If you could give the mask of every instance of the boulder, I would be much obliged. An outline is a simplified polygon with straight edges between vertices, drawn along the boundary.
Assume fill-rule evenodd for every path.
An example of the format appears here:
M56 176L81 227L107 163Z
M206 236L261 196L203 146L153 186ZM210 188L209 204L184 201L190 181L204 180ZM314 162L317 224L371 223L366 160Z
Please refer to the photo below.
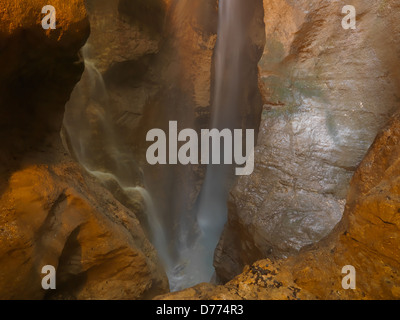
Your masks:
M76 162L67 153L62 144L60 134L65 106L76 83L80 80L84 67L80 51L89 35L89 22L83 0L63 1L56 0L51 3L56 8L57 26L56 30L43 30L41 20L44 16L41 11L46 1L0 1L1 12L0 25L0 67L2 71L0 78L0 290L0 299L141 299L168 292L168 281L153 247L147 239L136 217L137 213L144 208L143 199L138 199L137 212L132 212L122 205ZM56 267L56 290L45 291L42 287L42 269L46 264Z
M351 178L380 129L384 127L390 117L400 106L400 74L398 70L400 41L398 23L400 8L396 1L350 1L346 4L355 6L357 14L356 30L342 28L342 3L335 1L276 1L264 0L266 43L263 55L259 63L259 85L264 103L257 145L255 149L255 169L253 174L239 179L230 194L228 221L216 252L214 264L221 281L226 282L239 273L245 265L263 258L284 258L296 254L303 247L319 241L329 234L342 217Z
M400 259L399 255L400 239L400 199L399 194L400 160L400 114L396 113L388 125L379 134L355 173L350 184L345 211L342 219L330 235L316 244L303 248L298 255L278 260L264 259L244 268L243 272L225 285L215 286L200 286L176 293L156 297L156 299L238 299L297 300L302 299L345 300L398 300L400 296ZM341 273L344 266L353 266L355 270L355 289L344 289L341 282L347 273Z

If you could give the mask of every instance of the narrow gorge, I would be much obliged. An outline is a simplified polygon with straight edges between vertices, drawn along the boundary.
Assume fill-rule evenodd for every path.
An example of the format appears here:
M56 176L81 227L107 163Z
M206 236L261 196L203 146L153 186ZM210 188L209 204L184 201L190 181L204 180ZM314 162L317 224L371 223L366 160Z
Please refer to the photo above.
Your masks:
M395 0L298 0L94 0L50 1L56 12L56 29L42 29L43 7L50 4L40 0L12 1L0 0L0 67L0 120L1 124L0 181L0 299L119 299L130 300L219 299L282 300L315 299L400 299L400 201L397 182L399 178L400 100L400 4ZM248 155L244 134L240 136L241 151L255 163L251 175L236 175L234 163L218 164L212 163L213 144L208 162L200 161L202 148L196 144L194 160L189 163L149 164L149 131L157 129L167 133L164 148L174 160L171 150L188 144L178 133L190 128L200 142L205 130L254 132L255 146ZM357 270L357 290L345 290L342 286L342 267L351 266ZM56 269L57 290L42 289L43 267L51 265ZM346 29L345 5L356 8L356 26ZM229 140L225 136L216 150L223 162L229 158L224 148Z

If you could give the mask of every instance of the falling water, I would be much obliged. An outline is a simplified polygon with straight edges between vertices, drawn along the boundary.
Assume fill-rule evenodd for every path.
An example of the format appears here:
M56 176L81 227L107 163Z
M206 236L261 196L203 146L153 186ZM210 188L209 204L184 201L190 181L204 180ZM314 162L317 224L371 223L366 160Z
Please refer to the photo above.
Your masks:
M85 58L85 69L82 79L74 89L67 104L64 119L64 134L68 136L66 140L67 147L74 155L82 166L91 174L101 181L112 192L118 190L123 192L124 196L135 202L140 196L144 203L144 210L151 233L153 243L157 250L166 270L171 269L172 264L168 253L166 236L158 216L151 196L145 188L138 186L138 176L142 174L139 170L132 154L120 151L127 149L122 147L117 139L110 121L110 116L108 111L109 103L108 93L102 76L93 62ZM87 50L88 43L83 50L84 58Z
M81 81L74 90L66 107L64 126L69 148L84 167L106 185L116 185L129 198L135 199L139 194L145 202L146 214L152 237L152 241L164 263L169 278L171 291L176 291L206 281L210 281L214 273L213 262L213 254L227 218L227 201L230 184L233 179L233 167L228 165L208 165L205 180L194 211L198 226L188 225L187 212L182 213L181 229L178 233L175 245L178 252L178 258L172 256L168 249L169 240L166 235L166 230L154 204L151 196L146 189L138 186L138 169L138 165L132 160L134 156L126 151L116 138L110 119L108 93L101 74L91 61L85 60L86 69ZM244 46L243 24L241 10L244 0L219 0L219 16L218 37L215 52L215 75L213 91L211 128L224 129L235 129L241 127L240 116L240 75ZM196 228L194 239L191 233Z
M170 279L171 289L176 290L202 282L209 282L214 274L213 261L213 256L227 218L227 202L230 183L233 178L233 171L230 165L208 165L206 175L196 208L197 222L201 233L193 246L181 245L181 261L176 267L176 271ZM211 126L220 130L227 128L232 130L241 126L239 108L240 76L241 64L244 46L243 23L241 13L242 0L219 0L219 16L218 37L215 52L215 78L212 109L212 117Z
M240 120L238 100L238 94L240 90L240 64L242 59L243 49L243 31L240 5L244 4L242 0L221 0L219 21L218 38L215 56L215 87L212 114L212 128L223 129L227 128L232 129L240 127ZM227 201L229 189L229 183L232 178L232 167L224 165L209 165L207 171L199 203L197 218L199 226L202 232L202 240L209 253L204 262L212 269L213 253L221 234L224 225L226 221L227 211Z
M139 187L124 188L127 194L133 193L133 197L137 191L139 192L143 198L146 206L145 213L147 217L149 226L150 226L152 233L152 241L157 250L160 257L163 262L168 275L173 265L169 254L168 253L167 242L167 238L163 227L160 222L158 214L152 198L149 192L145 188Z

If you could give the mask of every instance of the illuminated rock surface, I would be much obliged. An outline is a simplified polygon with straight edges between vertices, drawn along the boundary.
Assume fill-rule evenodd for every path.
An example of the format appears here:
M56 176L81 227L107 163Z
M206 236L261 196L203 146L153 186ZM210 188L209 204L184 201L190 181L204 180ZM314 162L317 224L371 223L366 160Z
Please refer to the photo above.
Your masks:
M394 0L376 1L358 0L350 1L357 9L357 30L343 30L342 2L317 0L263 0L246 2L246 14L260 13L247 26L246 63L251 65L249 73L240 76L244 97L242 118L244 127L260 126L255 155L255 174L238 179L230 194L228 221L216 250L214 262L219 280L226 285L201 284L180 292L164 295L168 290L167 278L156 252L148 239L155 239L145 219L148 208L142 187L148 188L157 207L157 219L165 233L166 252L179 263L179 252L197 236L194 211L206 168L199 166L148 166L145 159L146 133L153 128L167 129L169 121L178 121L180 128L202 129L209 125L212 101L214 50L217 37L217 0L87 1L87 12L82 0L51 2L57 9L57 29L44 31L41 27L43 1L0 1L0 187L0 298L67 299L141 299L145 298L180 299L400 299L399 268L399 196L400 118L397 113L400 105L400 55L399 2ZM81 161L81 165L112 174L102 184L74 161L81 160L72 145L84 141L87 128L92 140L86 140L90 162ZM41 287L41 268L48 264L57 267L57 291L46 293ZM67 105L76 127L63 128L63 147L60 137L65 104L77 94L83 99L83 109L74 109L74 99ZM357 269L357 290L343 290L341 269L351 264ZM106 107L91 97L78 94L99 84L107 95ZM92 36L85 48L86 72L80 51L89 36L89 23ZM113 137L99 124L98 115L106 121ZM184 267L180 263L170 279L179 278ZM265 33L261 18L261 2L264 7ZM116 164L131 168L118 172ZM133 186L129 194L120 185ZM258 60L258 89L255 65Z
M89 35L89 25L83 1L52 1L57 10L57 30L44 31L41 26L43 1L0 1L2 13L0 23L1 72L0 79L0 130L1 134L0 167L0 299L35 299L50 298L73 299L128 299L147 298L168 291L168 283L154 249L144 234L134 213L128 210L119 203L77 164L70 159L61 143L60 132L65 105L74 86L78 82L83 71L83 64L78 53ZM57 270L57 291L46 292L41 286L43 265L53 265ZM144 204L138 198L138 208Z
M243 266L263 258L283 258L297 253L299 249L326 237L341 219L350 180L377 134L400 104L400 75L398 66L400 62L400 38L399 27L396 23L400 17L399 3L395 1L350 1L357 9L357 30L346 30L342 29L342 3L334 1L272 1L264 0L266 32L266 44L263 56L259 63L259 83L264 102L264 106L255 156L255 172L250 176L241 178L233 189L229 203L229 220L216 252L214 265L220 278L225 282L241 272Z
M158 297L158 299L323 299L400 299L400 258L399 254L400 240L400 215L399 179L400 169L400 115L396 114L387 128L379 134L365 158L358 168L351 182L344 217L331 235L317 244L302 250L299 255L278 261L262 260L255 263L250 267L246 266L244 272L223 286L215 286L204 284L176 293ZM343 290L342 285L342 268L348 264L356 268L356 290Z

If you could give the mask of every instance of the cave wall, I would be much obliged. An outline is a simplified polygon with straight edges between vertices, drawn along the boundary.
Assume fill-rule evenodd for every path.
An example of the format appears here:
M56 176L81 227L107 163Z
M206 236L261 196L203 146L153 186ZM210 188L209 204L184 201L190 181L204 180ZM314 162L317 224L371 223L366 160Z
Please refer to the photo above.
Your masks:
M344 3L337 1L272 1L264 0L266 43L263 55L259 63L259 85L264 103L258 141L255 151L255 171L251 176L241 177L231 192L229 203L229 221L216 251L214 263L221 280L226 281L241 272L244 266L262 258L284 258L297 253L303 247L316 242L327 236L341 219L343 213L350 180L377 134L400 105L399 95L400 75L398 70L400 41L398 24L399 8L395 1L351 1ZM345 4L354 5L357 11L357 30L344 30L340 24L344 16L341 12Z
M195 287L179 292L157 297L155 299L166 299L239 300L243 299L274 300L398 300L400 296L399 217L400 200L399 196L400 116L398 112L391 117L389 122L378 134L367 154L357 169L350 183L346 206L342 220L328 237L316 244L303 248L298 255L292 256L287 259L274 260L268 259L261 260L245 267L242 273L224 285L201 284ZM342 286L342 280L346 274L342 274L342 268L349 265L355 268L356 289L345 290Z
M104 188L66 153L59 136L65 105L84 68L80 50L89 35L89 20L93 32L84 53L102 75L111 102L106 110L117 139L136 163L132 181L148 186L164 213L190 212L204 178L204 167L146 167L144 158L145 136L148 130L158 127L167 131L168 120L178 120L182 127L208 127L211 100L213 52L216 38L217 1L150 1L148 6L142 1L88 1L89 19L82 1L53 2L59 10L57 30L44 32L40 25L42 1L0 1L4 13L0 20L1 73L0 78L0 204L0 298L128 299L147 298L169 291L167 281L156 254L137 218L143 213L142 199L127 204L124 195L112 194ZM272 299L347 298L399 298L397 166L398 114L385 126L399 106L399 5L394 1L352 1L358 10L357 30L341 29L341 3L321 0L277 1L263 0L264 11L259 1L247 7L264 14L265 33L259 33L261 23L256 20L251 33L254 59L259 60L259 46L266 45L258 66L259 87L264 104L255 155L256 167L253 175L240 178L231 192L228 223L215 254L215 265L220 279L224 282L245 271L225 286L204 285L167 297ZM360 290L344 292L340 289L341 267L352 263L360 272ZM45 263L57 266L59 290L47 294L40 288L41 268ZM258 105L249 100L246 118L255 125ZM311 248L307 246L325 237L333 230L330 236ZM100 166L112 168L111 162L103 159ZM364 157L376 135L384 126L370 150ZM169 225L168 231L174 234L177 225ZM297 254L303 248L302 253L287 260L276 260ZM68 133L63 130L65 141L68 147ZM93 149L102 149L99 142ZM91 75L83 74L82 81Z
M81 77L84 67L80 51L89 35L89 22L83 0L63 1L54 0L52 4L57 10L57 29L45 31L41 28L42 8L46 1L0 1L2 12L0 19L0 114L1 147L0 160L0 299L132 299L147 298L168 291L168 281L153 247L147 239L135 215L120 203L68 155L61 142L60 131L64 114L64 107L74 87ZM46 265L53 265L57 271L57 291L42 290L42 268Z
M171 250L175 250L181 222L180 216L185 212L185 219L189 219L188 225L194 225L194 217L189 214L200 188L204 169L199 166L149 166L145 157L147 148L151 143L146 142L146 134L151 129L160 128L168 132L169 121L178 121L180 128L199 128L208 126L213 51L216 39L217 17L217 1L160 1L147 2L141 1L87 1L92 33L84 49L86 61L96 72L85 71L81 81L74 91L66 109L63 132L68 148L73 156L79 160L79 153L84 153L88 161L87 165L95 170L111 173L115 176L105 180L106 186L123 204L132 209L139 204L133 203L121 186L142 186L149 191L157 207L158 214L170 241ZM104 84L93 84L93 76L98 71ZM150 232L146 215L142 213L139 217L142 224ZM96 99L97 91L103 85L105 99ZM84 144L84 150L76 152Z

